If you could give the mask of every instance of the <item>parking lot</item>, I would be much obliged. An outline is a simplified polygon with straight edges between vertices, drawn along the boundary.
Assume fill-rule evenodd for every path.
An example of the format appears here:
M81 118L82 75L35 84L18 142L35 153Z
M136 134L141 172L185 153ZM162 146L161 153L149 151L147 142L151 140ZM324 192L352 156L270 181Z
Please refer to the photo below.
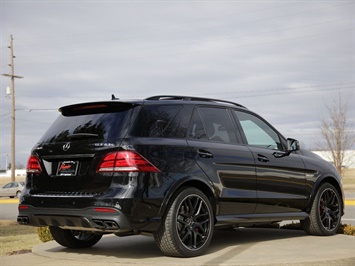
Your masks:
M327 264L348 265L355 265L355 240L354 236L337 235L330 237L323 237L309 236L302 231L294 230L260 229L240 229L217 231L214 236L211 245L207 254L199 257L181 259L163 256L154 242L153 238L142 236L126 237L106 236L96 245L89 249L73 250L62 247L52 241L37 246L33 249L33 253L13 256L1 257L1 266L24 265L88 265L88 264L97 266L104 265L165 265L186 265L203 266L222 265L226 266L239 265L323 265Z

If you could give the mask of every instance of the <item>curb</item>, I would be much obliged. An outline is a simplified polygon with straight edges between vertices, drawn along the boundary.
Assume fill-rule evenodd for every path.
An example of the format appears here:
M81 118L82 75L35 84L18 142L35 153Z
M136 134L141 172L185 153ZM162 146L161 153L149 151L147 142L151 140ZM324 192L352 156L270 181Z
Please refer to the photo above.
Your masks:
M327 237L310 236L301 231L288 230L262 229L252 228L254 229L240 229L228 231L216 231L215 235L208 252L202 256L190 258L176 258L163 256L155 244L153 239L145 236L119 237L107 235L94 247L79 251L65 248L53 241L38 245L31 250L34 254L64 263L71 262L76 263L71 265L75 265L80 263L94 265L103 265L100 263L119 265L170 266L181 266L185 265L202 266L211 266L222 265L226 266L245 265L262 265L267 266L276 265L354 265L355 260L353 249L355 242L355 238L351 236L338 235Z

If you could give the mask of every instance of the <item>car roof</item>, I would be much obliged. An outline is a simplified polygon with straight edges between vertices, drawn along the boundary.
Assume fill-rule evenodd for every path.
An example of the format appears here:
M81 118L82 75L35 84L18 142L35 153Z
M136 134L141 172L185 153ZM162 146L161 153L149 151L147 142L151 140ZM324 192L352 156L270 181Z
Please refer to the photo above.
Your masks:
M114 106L117 104L126 104L134 106L135 105L141 105L147 103L165 102L174 103L179 103L184 102L184 104L197 104L195 103L204 104L211 104L227 106L232 106L240 108L247 109L246 107L240 104L234 102L218 99L200 97L192 96L166 95L161 95L153 96L143 99L122 99L116 98L113 94L111 101L104 101L90 102L80 103L64 106L58 109L60 112L64 113L68 110L71 110L84 107L86 110L88 106L98 106L101 104L112 106Z
M234 102L217 99L200 97L192 96L187 96L169 95L157 95L159 96L154 96L144 99L149 101L154 100L162 101L160 100L180 101L201 102L205 102L204 103L208 102L213 103L226 104L235 106L243 108L247 109L246 108L246 107L240 104Z

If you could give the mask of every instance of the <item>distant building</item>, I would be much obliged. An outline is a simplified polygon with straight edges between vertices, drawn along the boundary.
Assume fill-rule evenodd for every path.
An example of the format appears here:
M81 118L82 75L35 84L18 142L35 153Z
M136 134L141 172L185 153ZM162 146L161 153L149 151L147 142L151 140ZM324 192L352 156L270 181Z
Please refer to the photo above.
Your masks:
M26 176L26 169L15 169L15 177L19 177ZM0 178L3 177L11 177L11 170L6 170L8 171L0 171Z
M345 151L345 157L343 163L343 167L346 168L355 168L355 150L349 150ZM331 153L330 151L311 151L321 157L325 160L329 161L329 162L333 163Z

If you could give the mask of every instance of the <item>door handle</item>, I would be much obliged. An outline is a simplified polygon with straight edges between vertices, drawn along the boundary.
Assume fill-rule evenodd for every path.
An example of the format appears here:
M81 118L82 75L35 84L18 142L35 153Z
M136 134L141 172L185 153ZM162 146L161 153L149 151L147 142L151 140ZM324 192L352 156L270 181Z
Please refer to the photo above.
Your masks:
M213 154L205 150L202 150L198 149L198 151L197 151L200 157L203 158L212 158L213 156Z
M266 163L270 161L269 160L266 156L259 154L258 153L258 158L257 156L258 161Z

